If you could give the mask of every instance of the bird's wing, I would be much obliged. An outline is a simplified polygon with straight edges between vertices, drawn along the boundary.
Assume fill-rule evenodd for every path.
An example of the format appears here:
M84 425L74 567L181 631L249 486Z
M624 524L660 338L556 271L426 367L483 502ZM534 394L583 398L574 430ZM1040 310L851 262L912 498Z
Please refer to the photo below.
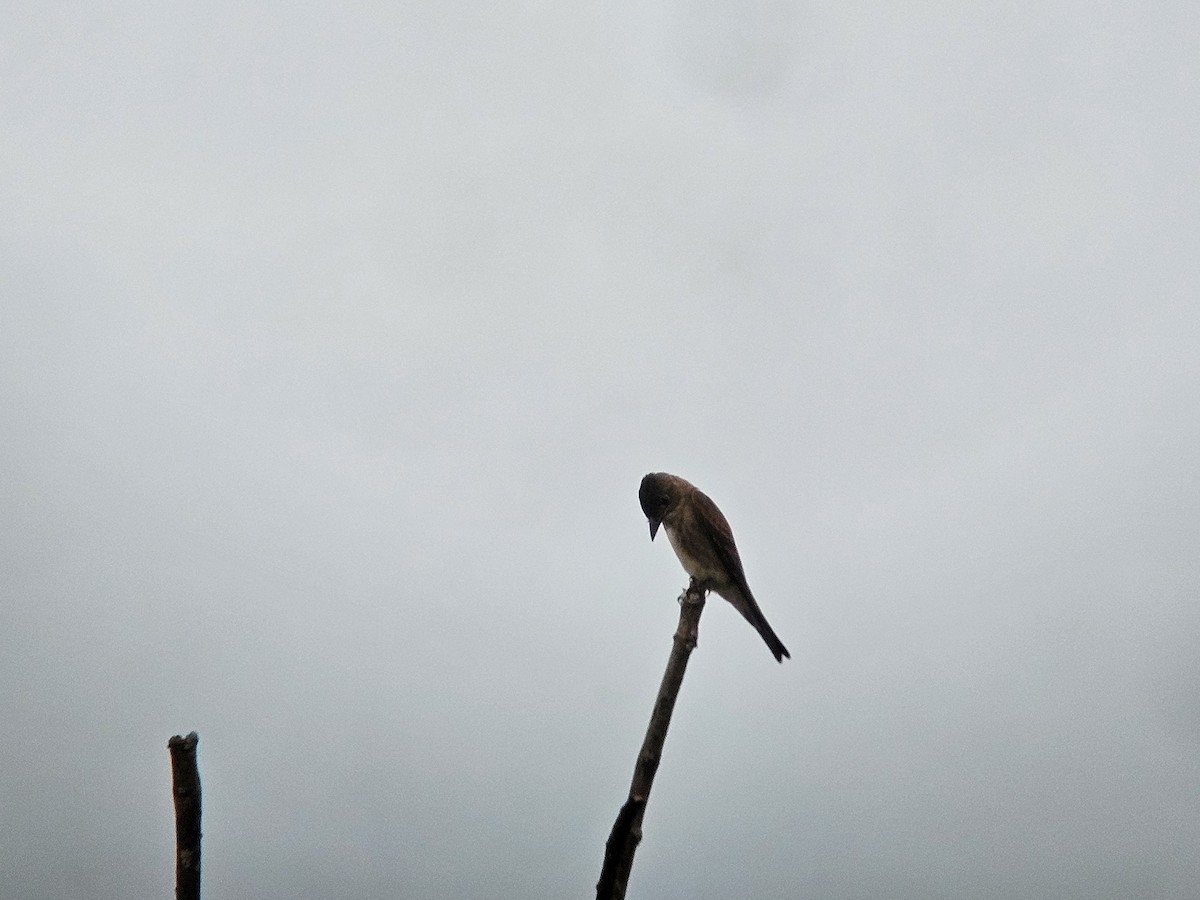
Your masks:
M697 491L695 499L701 516L708 527L704 529L714 555L721 565L729 574L735 585L749 594L749 590L730 525L715 503L704 492Z

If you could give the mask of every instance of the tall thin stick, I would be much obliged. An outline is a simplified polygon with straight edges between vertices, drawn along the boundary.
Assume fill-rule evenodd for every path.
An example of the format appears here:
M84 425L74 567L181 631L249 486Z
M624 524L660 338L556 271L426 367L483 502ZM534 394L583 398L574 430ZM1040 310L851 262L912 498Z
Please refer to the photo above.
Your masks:
M628 799L619 812L607 842L602 869L596 888L596 900L624 900L635 852L642 836L641 827L646 804L660 760L671 717L690 654L697 644L699 620L705 603L705 591L697 588L694 579L680 599L681 606L679 624L673 640L673 647L661 684L644 741L636 762Z
M176 827L176 900L200 900L201 831L201 788L196 756L198 736L195 731L183 737L177 735L170 738L168 744L171 759Z

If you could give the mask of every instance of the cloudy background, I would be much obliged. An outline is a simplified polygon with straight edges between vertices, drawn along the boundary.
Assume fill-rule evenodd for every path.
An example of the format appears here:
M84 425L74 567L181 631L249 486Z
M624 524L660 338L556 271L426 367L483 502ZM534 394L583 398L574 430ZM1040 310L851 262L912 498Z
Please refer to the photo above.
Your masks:
M684 575L664 542L650 543L635 491L645 471L673 470L710 492L733 522L753 588L794 658L781 667L726 603L709 603L650 805L631 898L1187 898L1200 880L1200 103L1200 17L1193 3L844 4L686 0L657 4L235 3L8 4L0 21L0 897L22 900L170 897L174 853L167 737L197 729L204 786L206 897L341 898L589 897L670 647Z

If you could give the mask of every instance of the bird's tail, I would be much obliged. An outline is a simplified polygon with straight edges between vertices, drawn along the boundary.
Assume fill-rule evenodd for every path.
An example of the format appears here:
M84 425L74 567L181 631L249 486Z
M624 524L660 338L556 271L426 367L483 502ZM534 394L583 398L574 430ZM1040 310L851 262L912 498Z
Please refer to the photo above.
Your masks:
M734 587L716 591L723 597L728 600L759 633L778 662L782 662L783 658L790 658L790 654L768 623L748 589Z
M785 657L790 659L790 653L764 618L760 617L760 621L755 624L756 629L764 640L777 661L781 663Z

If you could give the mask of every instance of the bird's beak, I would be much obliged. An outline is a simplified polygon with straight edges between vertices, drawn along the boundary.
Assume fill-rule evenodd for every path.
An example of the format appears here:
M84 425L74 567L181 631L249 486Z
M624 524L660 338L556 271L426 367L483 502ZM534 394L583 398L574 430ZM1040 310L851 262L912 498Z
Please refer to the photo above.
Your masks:
M661 520L650 518L649 520L649 527L651 539L653 541L660 526Z

